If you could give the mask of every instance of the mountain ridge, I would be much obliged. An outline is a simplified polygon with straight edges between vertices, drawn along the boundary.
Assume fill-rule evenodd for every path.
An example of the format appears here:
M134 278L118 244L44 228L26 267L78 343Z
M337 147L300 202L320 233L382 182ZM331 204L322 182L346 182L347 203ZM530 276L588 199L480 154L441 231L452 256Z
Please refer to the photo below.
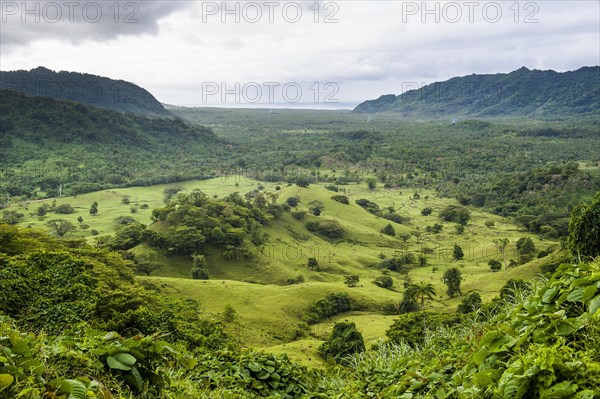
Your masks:
M590 114L600 110L600 66L585 66L574 71L558 72L551 70L533 70L523 67L509 73L487 74L473 74L449 79L445 81L435 82L399 95L389 94L359 104L352 112L359 113L395 112L408 116L478 116L484 117L503 116L533 116Z
M0 71L0 89L14 91L30 95L77 102L84 104L125 113L132 113L149 116L170 116L170 114L154 96L145 89L131 82L85 73L64 71L55 71L41 66L30 70Z

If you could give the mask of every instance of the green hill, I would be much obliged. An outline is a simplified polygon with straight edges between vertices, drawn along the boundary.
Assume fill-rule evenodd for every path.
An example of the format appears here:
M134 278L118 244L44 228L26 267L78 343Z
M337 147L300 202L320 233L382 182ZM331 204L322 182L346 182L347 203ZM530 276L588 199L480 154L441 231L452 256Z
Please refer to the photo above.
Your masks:
M50 209L44 217L38 217L37 208L52 204L52 199L7 209L25 214L19 225L47 229L47 221L64 218L78 228L68 235L130 251L138 259L149 259L161 266L147 274L140 272L137 277L143 284L168 296L197 301L205 314L219 321L226 305L231 305L238 313L238 321L225 327L229 333L248 346L259 346L278 354L285 344L294 346L293 358L313 365L319 342L331 328L332 322L351 318L371 344L385 337L385 331L394 319L394 306L400 302L407 282L427 281L434 285L439 295L429 308L441 312L453 312L461 301L461 297L447 298L442 276L450 267L459 267L463 276L463 294L478 293L486 301L492 299L510 278L531 280L539 271L545 257L493 274L487 261L501 258L492 241L497 238L509 239L507 259L519 259L515 243L522 237L532 238L539 253L556 246L554 241L543 239L519 229L509 219L470 208L470 220L463 232L458 234L455 223L441 220L438 215L447 207L458 203L454 200L441 198L432 191L421 191L421 199L415 199L413 193L394 189L369 190L365 185L342 185L338 193L326 189L320 184L313 184L306 188L290 185L277 188L278 184L231 177L166 185L108 190L58 199L53 206L70 205L75 209L72 214L55 214ZM290 197L299 198L298 205L248 229L252 235L266 238L260 246L252 245L251 235L230 226L252 226L235 215L244 215L244 207L263 221L264 215L257 213L252 199L234 206L225 200L233 193L255 193L259 185L263 195L278 194L277 203L284 207ZM339 292L346 292L356 305L352 312L332 317L310 328L303 323L309 306L318 300ZM185 231L189 239L198 237L199 246L195 250L205 255L208 280L191 279L192 258L185 248L174 251L175 238ZM163 211L152 212L163 207L163 193L176 186L188 195L198 189L207 195L197 198L202 207L173 202L169 216ZM115 234L120 227L114 220L125 215L148 227L133 244L125 244L128 237L134 237L135 229L123 228L114 244L106 238ZM382 209L393 207L404 223L399 224L367 211L355 202L360 199L367 199ZM332 239L307 229L309 222L336 223L344 230L340 239ZM381 268L384 261L403 257L410 253L415 258L397 271ZM210 233L217 223L226 237L241 236L243 241L219 244ZM373 283L376 278L387 275L393 280L393 289L384 289ZM324 207L322 215L317 218L308 212L313 201L321 201ZM452 261L452 246L457 243L464 249L465 259ZM348 288L343 281L349 275L360 276L358 287ZM93 216L89 215L89 205L95 201L99 203L99 213ZM396 236L382 234L380 229L392 223ZM306 263L311 256L318 260L319 270L310 269ZM334 201L331 197L344 194L349 198L349 205ZM190 234L188 228L198 228L202 236ZM156 232L168 240L164 246L157 239ZM234 245L233 256L224 255L230 245ZM432 208L432 215L422 215L423 208ZM300 337L311 337L307 342L294 343ZM300 212L307 212L300 221L294 215ZM436 224L442 226L435 232L428 228ZM304 281L292 283L300 274ZM420 255L426 260L422 265L418 262ZM138 209L134 214L129 211L131 207ZM123 204L125 196L132 202Z
M395 112L406 116L424 117L447 116L487 116L533 116L538 117L564 115L595 114L600 108L600 66L581 68L575 71L560 73L550 70L530 70L524 67L507 74L472 75L452 78L446 81L433 83L415 90L411 90L399 95L384 95L377 99L363 102L353 110L357 113Z
M178 118L155 118L118 112L62 100L24 95L13 91L0 91L0 163L2 167L1 191L10 195L23 195L35 198L41 195L54 196L60 188L73 194L122 185L142 185L181 180L180 176L184 170L198 164L198 160L218 156L225 147L209 128L190 124Z
M132 83L121 80L117 80L90 74L62 71L56 72L43 67L39 67L28 71L24 70L12 71L0 71L0 89L15 91L30 95L48 97L61 100L66 100L117 111L152 116L168 116L169 112L146 90Z

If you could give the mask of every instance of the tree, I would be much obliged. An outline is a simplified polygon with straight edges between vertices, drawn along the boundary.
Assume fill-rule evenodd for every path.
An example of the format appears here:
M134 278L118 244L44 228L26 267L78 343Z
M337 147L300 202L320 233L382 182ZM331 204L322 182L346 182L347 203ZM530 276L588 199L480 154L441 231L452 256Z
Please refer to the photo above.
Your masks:
M424 311L425 307L425 301L433 300L433 298L437 296L436 291L434 287L431 283L424 283L422 281L416 284L411 284L406 288L405 295L405 300L419 302L421 311Z
M482 307L482 300L480 294L476 292L470 292L467 296L463 298L461 302L457 308L457 312L465 314L476 311Z
M209 276L206 267L206 259L204 255L195 255L192 257L193 261L193 265L191 271L191 278L199 280L208 280Z
M2 215L2 221L3 221L8 224L13 225L17 224L23 219L25 215L16 211L10 210L12 211L4 211Z
M222 316L224 321L230 323L234 321L237 317L237 311L229 304L227 304L224 309Z
M82 216L79 216L77 219L78 223L81 223L79 224L83 223L84 220Z
M92 205L91 206L89 211L90 215L95 216L98 212L98 203L94 201Z
M357 275L349 275L345 277L344 282L348 287L356 287L358 284L360 280L359 276Z
M319 264L316 258L312 257L309 257L307 263L308 268L312 270L319 271L320 269Z
M367 180L367 184L369 192L370 191L372 191L376 189L376 183L375 179L371 178Z
M306 176L301 176L296 179L296 184L297 186L305 188L309 186L311 181L310 177Z
M43 205L37 208L37 216L42 217L46 215L47 213L47 206L45 205Z
M291 207L297 207L300 201L297 197L288 197L286 201L287 205L288 205Z
M393 279L389 276L379 276L374 280L374 284L381 288L390 289L393 287Z
M178 186L176 187L168 187L163 190L163 202L166 203L178 193L183 190L183 188Z
M443 280L447 287L447 292L450 299L456 295L460 295L461 291L460 287L462 279L460 270L454 267L447 270L446 271L443 276Z
M508 267L506 261L506 256L505 254L506 248L510 241L506 238L503 238L499 239L494 239L493 241L494 245L498 251L499 251L502 256L505 269L509 268Z
M496 272L502 269L502 263L497 260L493 259L490 259L488 263L489 266L492 271L492 272Z
M75 210L73 206L69 204L63 204L56 206L54 210L54 213L61 214L71 214L75 212Z
M47 222L46 225L54 231L59 237L63 237L68 233L76 231L76 226L70 222L62 219L55 219Z
M432 211L432 208L428 207L424 208L421 212L421 213L423 216L427 216L431 215Z
M382 233L389 236L395 236L395 231L394 227L390 224L388 224L380 230L381 232Z
M330 358L339 363L346 357L353 354L365 352L364 340L362 335L356 328L355 323L347 322L335 323L332 333L328 340L323 343L319 350L320 355L325 358Z
M534 243L532 239L528 237L522 237L516 242L516 246L519 253L519 254L524 255L530 254L535 252L536 248Z
M149 276L155 271L161 268L162 266L161 264L153 260L147 256L139 256L141 257L136 257L135 262L135 268L136 272L144 274L147 276Z
M453 260L457 260L456 261L464 259L464 253L462 249L458 244L454 244L453 251Z
M439 217L445 221L458 223L462 225L466 225L470 218L470 213L467 208L460 206L454 205L450 205L440 212Z
M318 200L314 200L309 203L310 207L308 211L317 217L321 215L324 209L325 208L323 203L322 202Z
M585 260L600 256L600 192L598 192L592 202L576 206L572 212L568 228L569 234L567 241L567 245L571 255L579 259Z

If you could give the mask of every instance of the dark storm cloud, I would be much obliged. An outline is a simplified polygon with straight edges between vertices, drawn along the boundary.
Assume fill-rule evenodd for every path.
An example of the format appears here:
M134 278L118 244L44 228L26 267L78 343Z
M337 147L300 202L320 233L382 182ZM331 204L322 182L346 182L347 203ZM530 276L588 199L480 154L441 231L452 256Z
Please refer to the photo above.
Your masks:
M126 35L159 34L158 20L167 16L177 10L189 7L192 2L184 1L83 1L4 1L0 1L1 16L1 44L4 51L42 39L56 39L74 43L78 43L88 40L100 41L107 40Z

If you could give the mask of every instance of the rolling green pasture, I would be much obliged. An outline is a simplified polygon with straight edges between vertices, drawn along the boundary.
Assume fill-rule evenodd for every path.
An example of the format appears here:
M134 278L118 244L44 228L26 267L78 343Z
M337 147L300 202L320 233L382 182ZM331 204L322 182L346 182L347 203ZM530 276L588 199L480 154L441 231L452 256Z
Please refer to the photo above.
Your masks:
M443 272L450 267L458 267L463 276L462 293L479 292L484 301L491 300L509 278L532 279L538 271L538 260L510 269L492 273L487 264L490 258L502 260L492 242L497 238L508 238L507 259L516 258L515 243L521 237L531 237L539 250L556 243L524 232L508 219L471 208L471 219L463 233L457 234L454 223L442 222L437 216L443 208L457 202L453 199L439 197L434 191L419 190L420 199L414 199L414 190L386 189L378 187L370 192L365 184L339 186L340 192L336 193L325 189L323 184L312 184L306 188L285 184L265 183L237 176L229 176L202 181L192 181L175 184L109 190L57 199L56 204L70 203L77 211L69 215L50 214L41 220L35 214L39 201L10 208L26 214L22 226L45 227L46 221L57 218L67 219L78 225L77 219L80 215L91 228L72 234L93 241L92 229L98 230L100 236L113 233L115 228L113 221L118 216L128 215L145 224L151 224L151 210L162 205L164 188L178 186L187 191L197 188L212 196L222 197L233 192L245 193L263 185L265 191L276 192L280 203L293 196L300 199L299 206L291 211L308 211L310 201L321 201L325 208L320 218L307 214L304 220L296 220L289 211L263 228L270 238L264 248L255 251L254 259L223 260L217 248L206 248L210 280L194 280L190 278L191 259L165 256L155 253L156 258L163 266L150 276L138 276L140 281L167 295L196 300L203 314L213 319L220 319L225 306L231 305L239 315L234 322L226 323L228 332L244 346L262 348L278 353L285 352L297 360L310 365L320 365L316 350L335 322L345 320L354 321L364 336L368 347L384 337L395 316L382 315L383 304L400 302L405 282L430 282L436 287L437 298L426 306L430 309L440 311L454 311L462 298L448 298L442 279ZM302 322L306 309L317 300L335 292L347 292L361 310L340 315L310 327ZM425 247L429 249L426 266L415 267L407 274L388 272L395 282L391 291L377 287L372 281L383 273L377 266L384 259L406 252L421 253ZM394 207L397 213L411 220L402 225L392 223L396 231L396 238L381 234L380 230L390 222L369 213L355 203L358 198L370 199L382 207ZM310 220L335 220L344 228L344 238L336 241L325 239L308 231L304 224ZM458 243L464 250L465 260L452 261L452 246ZM361 278L358 287L350 288L343 283L346 275L357 275ZM318 259L321 271L312 271L306 266L309 256ZM426 233L425 228L436 223L444 225L440 234ZM349 206L335 201L331 196L345 194L350 198ZM302 284L287 285L287 279L301 275L306 279ZM89 215L89 207L93 201L99 202L99 213L95 216ZM135 253L155 252L147 246L134 248ZM428 216L421 215L421 209L431 207L434 212ZM126 205L121 201L127 194L132 202ZM412 235L406 241L399 237L403 233ZM131 213L131 206L138 206L137 213ZM493 227L486 226L485 221L494 221ZM141 204L147 204L149 209L140 209Z

